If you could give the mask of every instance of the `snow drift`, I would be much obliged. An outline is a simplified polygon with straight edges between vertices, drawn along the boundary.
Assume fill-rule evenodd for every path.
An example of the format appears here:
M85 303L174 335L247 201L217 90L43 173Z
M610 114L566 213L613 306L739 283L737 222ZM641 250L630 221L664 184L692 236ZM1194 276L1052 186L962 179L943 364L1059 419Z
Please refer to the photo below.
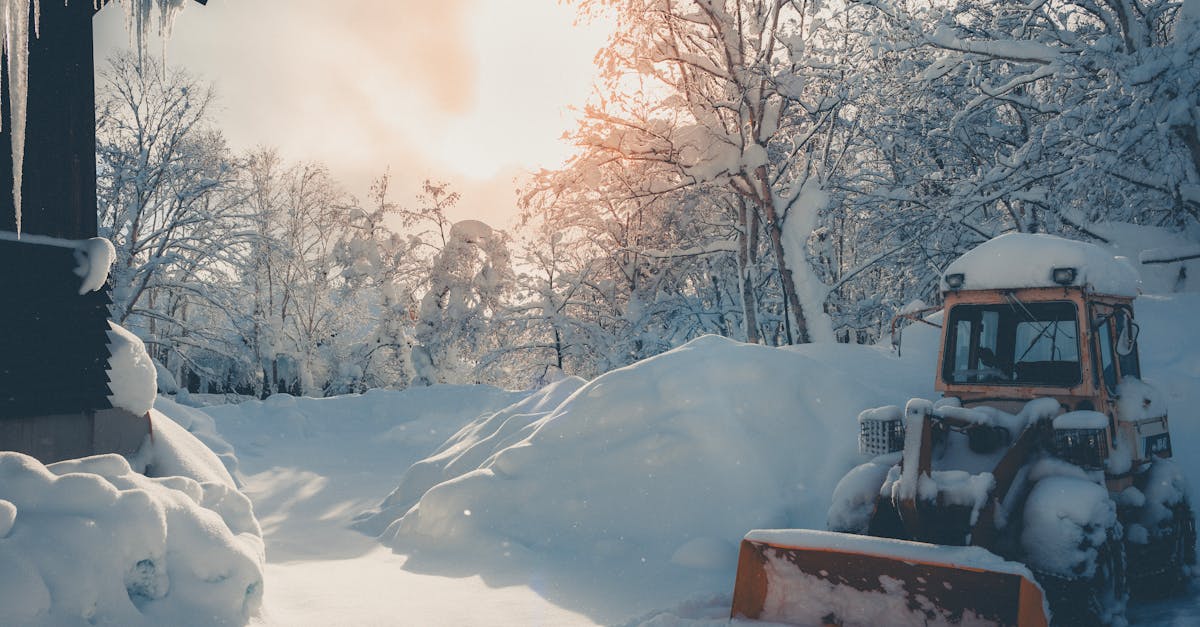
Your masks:
M230 466L237 467L237 458L225 438L239 443L238 455L253 455L279 441L314 441L313 454L331 456L337 445L320 441L325 435L345 441L356 435L370 440L371 450L359 450L349 453L358 456L395 455L398 448L418 448L424 452L434 448L468 420L521 399L525 394L483 385L439 385L398 390L371 389L364 394L318 399L276 394L263 401L253 400L237 404L190 409L160 398L158 405L180 412L188 418L187 426L199 438L212 446Z
M930 388L929 354L911 350L903 362L887 350L863 346L811 345L785 350L742 344L709 335L670 352L606 374L586 384L568 378L514 406L468 425L431 457L413 466L370 524L381 529L390 519L381 539L397 549L415 546L472 546L588 554L619 560L671 562L682 566L723 569L732 565L738 540L751 528L823 527L832 485L859 460L855 417L865 408Z
M264 554L261 532L248 499L235 488L229 474L213 453L165 415L154 411L155 434L132 462L118 455L103 455L45 465L20 453L0 452L0 625L118 624L123 625L195 624L244 624L257 609L262 599Z

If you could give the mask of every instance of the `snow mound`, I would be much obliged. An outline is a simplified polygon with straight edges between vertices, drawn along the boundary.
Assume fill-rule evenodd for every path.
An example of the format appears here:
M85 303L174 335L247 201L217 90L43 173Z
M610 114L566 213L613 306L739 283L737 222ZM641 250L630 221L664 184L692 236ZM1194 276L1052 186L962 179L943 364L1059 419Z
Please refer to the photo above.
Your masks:
M248 500L229 485L179 476L152 478L136 473L122 456L104 455L46 465L20 453L0 452L0 589L0 625L112 624L131 625L246 623L261 604L264 554L261 537Z
M412 468L379 516L396 518L380 537L396 549L426 546L490 546L600 556L617 560L668 562L707 569L731 567L737 543L750 528L823 526L832 486L858 461L856 416L864 409L929 387L931 363L917 367L880 348L840 345L811 345L784 350L742 344L708 335L672 351L604 375L582 386L575 379L561 382L515 406L471 423L440 451ZM441 481L420 494L431 477Z
M366 512L357 519L355 528L377 536L391 523L405 514L431 487L477 468L497 452L524 440L538 424L572 394L584 385L584 380L577 377L568 377L546 386L526 398L499 411L486 415L462 428L427 458L410 467L401 477L399 485L382 503L379 511Z
M163 415L171 420L175 425L188 433L201 443L218 459L234 483L238 481L239 461L232 445L218 433L213 418L201 410L182 405L160 395L155 402L155 408ZM164 430L177 428L171 425L165 425L159 420L152 423L155 429ZM176 441L184 438L171 438Z
M1140 279L1137 272L1127 258L1114 256L1111 252L1097 245L1044 234L1008 233L983 243L950 264L943 274L942 290L949 290L944 277L956 274L964 275L963 290L1033 287L1056 287L1060 285L1053 280L1053 270L1057 268L1074 268L1076 272L1071 285L1086 286L1093 292L1134 298L1140 293Z
M175 411L171 417L159 410L150 410L153 433L129 461L137 472L153 476L182 476L204 483L219 483L236 490L237 482L223 462L212 449L181 425L179 421L187 422L186 414L179 413L165 405L169 411ZM175 420L172 416L185 416Z

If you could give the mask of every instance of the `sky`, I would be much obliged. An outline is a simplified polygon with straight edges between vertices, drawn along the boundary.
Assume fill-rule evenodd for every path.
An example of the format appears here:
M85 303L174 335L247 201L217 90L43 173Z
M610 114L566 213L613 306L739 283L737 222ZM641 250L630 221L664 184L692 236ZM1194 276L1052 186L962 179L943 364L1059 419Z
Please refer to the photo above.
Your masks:
M365 199L371 181L389 170L393 201L410 204L425 178L448 181L463 197L452 219L478 219L506 227L516 212L515 179L526 171L559 166L573 150L561 137L577 119L570 105L583 105L597 73L591 61L608 33L606 24L574 25L575 9L552 0L211 0L206 7L192 3L179 15L165 49L168 64L183 67L216 85L219 101L214 120L236 150L272 145L289 161L323 161L350 193ZM130 48L120 7L108 6L95 19L97 67L113 52Z

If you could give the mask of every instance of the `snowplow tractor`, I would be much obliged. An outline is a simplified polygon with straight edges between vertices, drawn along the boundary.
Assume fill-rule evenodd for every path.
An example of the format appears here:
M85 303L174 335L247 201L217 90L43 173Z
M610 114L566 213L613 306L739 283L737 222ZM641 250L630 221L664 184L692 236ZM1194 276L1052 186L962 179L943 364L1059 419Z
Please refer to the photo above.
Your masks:
M1196 560L1195 519L1183 476L1173 464L1168 415L1161 395L1141 379L1133 304L1140 284L1131 265L1093 245L1045 235L1010 234L986 242L949 265L942 278L942 316L904 315L942 328L935 387L941 398L866 410L859 415L859 448L868 460L845 475L834 491L827 531L750 531L742 545L731 616L794 624L839 625L1122 625L1127 598L1167 595L1184 589Z

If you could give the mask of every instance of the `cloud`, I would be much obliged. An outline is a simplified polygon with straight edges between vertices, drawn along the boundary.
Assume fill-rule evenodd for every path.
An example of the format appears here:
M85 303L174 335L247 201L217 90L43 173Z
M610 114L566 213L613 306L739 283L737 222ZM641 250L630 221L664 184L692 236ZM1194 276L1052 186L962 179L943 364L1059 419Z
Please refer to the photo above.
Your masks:
M186 67L216 83L226 108L220 120L229 136L258 135L256 143L280 144L284 149L302 139L314 147L332 143L335 150L349 139L401 140L385 119L404 111L416 111L430 125L471 108L476 70L465 26L466 0L382 2L363 0L257 0L253 1L213 0L206 7L192 6L179 17L173 39L168 44L168 62ZM97 54L99 59L128 44L119 9L108 7L96 18ZM355 124L367 124L363 131L343 130ZM338 132L366 137L330 136Z
M167 48L169 61L215 83L220 101L213 120L237 151L263 145L276 147L288 161L317 160L325 163L350 192L363 196L371 180L391 168L398 200L404 198L426 177L462 183L464 209L513 214L512 178L515 167L553 167L563 150L556 141L571 122L563 117L562 107L585 97L591 58L601 39L571 27L572 9L550 0L209 0L207 7L191 3L179 17ZM119 7L107 7L95 18L97 60L129 45Z
M472 101L475 69L465 26L467 7L464 0L385 2L359 0L333 3L322 0L305 0L306 20L320 24L322 30L333 33L349 46L356 45L360 50L358 61L368 77L427 92L442 111L451 114L467 111Z

